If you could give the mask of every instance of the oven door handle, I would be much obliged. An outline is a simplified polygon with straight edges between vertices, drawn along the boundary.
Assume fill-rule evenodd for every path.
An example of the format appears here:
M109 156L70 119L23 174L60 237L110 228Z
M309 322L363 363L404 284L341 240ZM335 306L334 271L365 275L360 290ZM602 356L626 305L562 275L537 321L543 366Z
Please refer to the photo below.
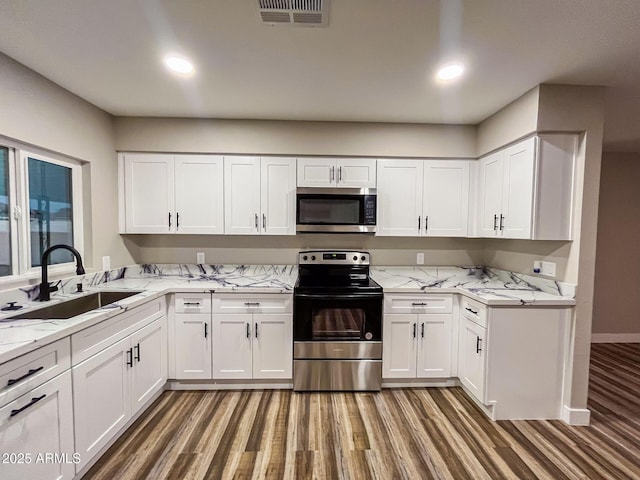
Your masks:
M309 294L295 293L293 298L316 299L333 299L337 298L342 300L343 299L370 299L383 298L383 294L379 293L374 293L368 294L364 293L356 294L340 294L336 295L332 294Z

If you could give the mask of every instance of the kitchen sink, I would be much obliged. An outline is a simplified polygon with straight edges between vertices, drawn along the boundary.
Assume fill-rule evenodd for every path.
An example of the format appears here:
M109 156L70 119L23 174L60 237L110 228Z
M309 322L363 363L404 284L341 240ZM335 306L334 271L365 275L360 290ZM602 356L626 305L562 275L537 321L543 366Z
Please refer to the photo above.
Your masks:
M30 310L7 318L7 320L22 319L67 319L124 299L142 292L139 291L100 291L70 300L65 301L41 308Z

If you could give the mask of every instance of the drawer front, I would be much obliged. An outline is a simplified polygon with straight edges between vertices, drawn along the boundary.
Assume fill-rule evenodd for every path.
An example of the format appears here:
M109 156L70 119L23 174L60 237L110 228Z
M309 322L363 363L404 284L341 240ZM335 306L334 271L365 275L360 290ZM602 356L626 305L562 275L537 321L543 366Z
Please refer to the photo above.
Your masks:
M436 314L441 313L452 313L453 309L453 294L432 294L414 295L392 294L385 294L384 299L384 312L392 314L407 313L432 313Z
M165 298L161 297L139 306L128 312L118 315L79 332L71 336L72 365L76 365L153 321L166 314L166 307Z
M69 336L21 356L0 365L0 406L12 401L70 368L71 364L70 343Z
M179 293L174 295L175 305L175 312L182 314L190 314L211 313L211 293Z
M462 297L461 300L461 311L464 317L470 320L484 328L488 327L487 326L487 310L485 306L478 302Z
M212 299L212 311L217 314L224 313L292 313L293 294L265 294L261 295L241 294L213 294Z

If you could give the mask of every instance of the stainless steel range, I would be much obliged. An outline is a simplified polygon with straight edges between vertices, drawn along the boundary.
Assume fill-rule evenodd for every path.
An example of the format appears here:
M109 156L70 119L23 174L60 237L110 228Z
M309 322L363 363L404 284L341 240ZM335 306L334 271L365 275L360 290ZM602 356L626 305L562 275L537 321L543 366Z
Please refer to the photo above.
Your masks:
M299 252L299 278L294 290L294 365L293 382L295 391L333 391L380 390L382 354L382 288L369 277L370 256L368 252L315 250Z

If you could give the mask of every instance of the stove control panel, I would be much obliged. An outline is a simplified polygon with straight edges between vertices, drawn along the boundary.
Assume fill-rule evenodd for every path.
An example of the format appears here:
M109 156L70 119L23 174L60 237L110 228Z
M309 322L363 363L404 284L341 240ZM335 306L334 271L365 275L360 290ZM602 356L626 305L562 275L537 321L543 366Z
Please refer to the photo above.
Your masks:
M312 251L303 251L299 253L298 262L299 265L325 264L326 265L370 265L370 255L368 252L354 251L335 251L316 250Z

